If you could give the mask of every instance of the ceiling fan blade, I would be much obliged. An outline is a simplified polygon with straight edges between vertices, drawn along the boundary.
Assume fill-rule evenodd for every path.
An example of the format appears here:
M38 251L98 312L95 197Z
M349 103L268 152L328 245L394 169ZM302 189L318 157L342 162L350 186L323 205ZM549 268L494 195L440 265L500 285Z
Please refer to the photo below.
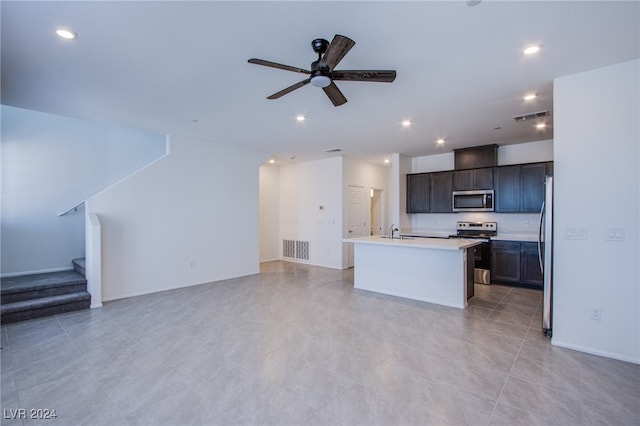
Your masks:
M277 99L295 90L304 86L309 83L312 79L308 78L297 83L282 90L271 95L266 98L269 99Z
M339 71L333 71L330 77L334 80L351 81L383 82L393 82L396 77L396 70L341 70Z
M349 38L341 35L336 34L327 49L320 61L319 66L326 66L332 70L344 57L355 44L355 42Z
M339 89L336 84L332 81L330 85L322 88L327 95L331 101L336 107L341 105L347 102L346 98Z
M268 61L255 58L252 58L247 61L250 63L280 69L306 74L311 74L311 71L299 68Z

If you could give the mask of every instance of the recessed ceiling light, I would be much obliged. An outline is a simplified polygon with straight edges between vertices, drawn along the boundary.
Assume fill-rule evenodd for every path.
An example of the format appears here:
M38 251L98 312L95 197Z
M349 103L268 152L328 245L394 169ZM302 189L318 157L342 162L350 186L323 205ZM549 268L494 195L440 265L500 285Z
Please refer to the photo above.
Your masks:
M388 159L384 159L384 163L387 164L389 164L390 160Z
M536 128L538 129L542 129L546 128L546 123L538 123L537 125L536 123Z
M523 97L523 98L525 101L529 101L535 99L537 96L537 94L528 94Z
M302 121L303 121L307 118L303 115L298 115L297 117L296 115L296 120L301 122Z
M524 51L524 54L529 55L531 55L537 53L540 49L540 47L536 45L532 45L534 46L527 47Z
M444 138L440 138L436 140L436 143L440 145L445 143L445 139Z
M412 125L410 124L412 124L410 120L403 120L405 121L401 121L403 122L401 123L403 127L408 127Z
M273 158L269 160L270 165L271 164L274 164L275 162L275 161Z
M77 35L76 33L70 30L63 28L59 28L56 30L56 34L60 37L69 40L74 39L78 36Z

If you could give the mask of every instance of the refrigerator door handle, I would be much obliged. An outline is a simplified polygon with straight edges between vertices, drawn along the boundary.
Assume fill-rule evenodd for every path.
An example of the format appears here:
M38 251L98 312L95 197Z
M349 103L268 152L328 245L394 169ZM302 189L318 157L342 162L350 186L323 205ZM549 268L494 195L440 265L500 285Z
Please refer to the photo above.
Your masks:
M538 257L540 269L541 273L545 273L544 272L542 253L542 246L543 232L543 228L545 211L545 202L543 201L540 213L539 222L538 248Z

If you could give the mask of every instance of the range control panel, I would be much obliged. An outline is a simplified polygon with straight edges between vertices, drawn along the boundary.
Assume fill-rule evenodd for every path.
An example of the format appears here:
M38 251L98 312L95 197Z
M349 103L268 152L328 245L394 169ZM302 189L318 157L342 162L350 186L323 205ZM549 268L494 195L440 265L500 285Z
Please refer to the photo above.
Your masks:
M494 234L497 233L497 222L474 222L458 221L456 225L456 230L461 231L474 231L486 233L490 233Z

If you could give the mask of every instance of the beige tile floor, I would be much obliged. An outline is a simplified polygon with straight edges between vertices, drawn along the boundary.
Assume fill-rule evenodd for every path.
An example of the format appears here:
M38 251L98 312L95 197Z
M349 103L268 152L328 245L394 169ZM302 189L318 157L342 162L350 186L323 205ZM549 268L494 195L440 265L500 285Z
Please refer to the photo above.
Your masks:
M341 271L285 262L264 263L258 275L106 303L104 308L2 326L2 424L113 425L478 425L638 425L640 417L640 366L552 347L540 330L540 292L499 286L476 286L476 296L466 311L354 290L352 270ZM56 409L54 421L11 419L11 409Z

